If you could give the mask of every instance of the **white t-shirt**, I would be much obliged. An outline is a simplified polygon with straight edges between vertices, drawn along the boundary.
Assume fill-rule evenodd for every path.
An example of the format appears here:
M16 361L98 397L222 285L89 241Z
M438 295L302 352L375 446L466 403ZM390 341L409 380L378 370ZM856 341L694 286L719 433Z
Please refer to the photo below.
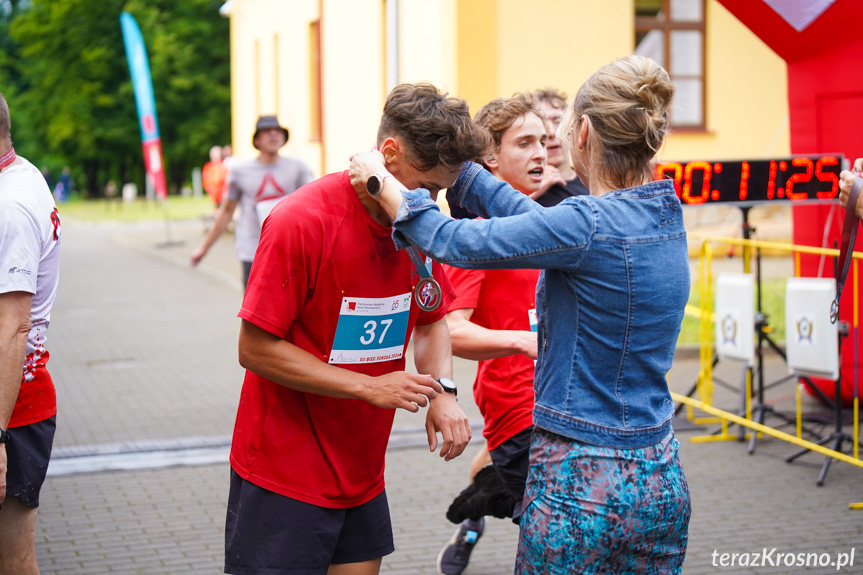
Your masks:
M306 164L297 158L280 157L275 164L264 164L256 160L233 164L229 172L227 198L240 202L240 211L235 232L235 248L239 261L252 262L260 237L260 232L263 221L276 203L313 179L312 172Z
M22 162L8 167L0 173L0 293L21 291L33 294L31 313L32 326L27 341L27 362L24 367L23 381L30 381L35 376L34 367L39 364L45 349L51 309L55 299L59 276L60 221L54 199L41 173L27 160L19 157Z

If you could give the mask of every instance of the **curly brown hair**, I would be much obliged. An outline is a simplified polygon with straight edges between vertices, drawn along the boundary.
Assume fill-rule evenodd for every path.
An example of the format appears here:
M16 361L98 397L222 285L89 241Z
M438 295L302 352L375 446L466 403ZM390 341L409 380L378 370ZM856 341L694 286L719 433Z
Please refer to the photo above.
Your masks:
M545 87L545 88L534 90L532 94L534 99L540 102L546 102L555 108L560 109L566 108L568 97L566 93L552 87Z
M479 158L487 146L489 138L486 130L476 125L471 119L468 105L464 100L448 96L429 83L400 84L391 91L386 101L377 136L379 147L387 137L397 136L408 150L408 161L418 170L427 171L441 164L450 165L459 165L465 161Z
M474 122L488 130L491 138L491 147L485 153L495 153L500 147L503 135L515 122L519 118L525 114L532 112L544 121L545 117L534 97L528 93L517 93L509 98L497 98L484 105L474 116Z

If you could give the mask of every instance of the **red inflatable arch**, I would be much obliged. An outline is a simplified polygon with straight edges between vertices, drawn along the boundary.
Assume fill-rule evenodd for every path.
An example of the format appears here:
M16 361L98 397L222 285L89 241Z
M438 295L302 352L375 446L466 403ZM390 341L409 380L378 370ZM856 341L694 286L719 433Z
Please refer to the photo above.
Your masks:
M851 159L863 156L863 3L859 0L717 0L787 62L788 70L788 93L790 113L791 154L840 153ZM839 207L801 205L792 207L794 243L822 247L838 245L844 213ZM849 337L842 343L842 398L848 402L853 396L854 357L853 338ZM820 256L802 256L802 275L809 277L833 277L833 259L822 262ZM851 275L849 271L848 286L842 297L840 319L852 324L852 302ZM816 385L830 397L834 396L835 383L816 379ZM858 357L863 358L863 332L858 341ZM863 245L862 233L857 239L856 251ZM863 372L858 383L863 388Z

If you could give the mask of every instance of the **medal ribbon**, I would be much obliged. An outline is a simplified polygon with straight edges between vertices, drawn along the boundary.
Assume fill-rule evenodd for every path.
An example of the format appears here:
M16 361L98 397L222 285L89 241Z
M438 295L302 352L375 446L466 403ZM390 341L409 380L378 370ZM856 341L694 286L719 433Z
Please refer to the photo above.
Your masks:
M409 246L406 250L418 274L423 278L433 278L432 274L427 269L419 253L418 249L414 246Z
M9 165L14 162L17 157L13 147L6 153L0 156L0 170L1 170Z
M406 250L417 272L423 278L418 283L414 291L414 295L418 305L423 311L432 311L439 306L442 298L442 294L440 286L436 281L431 273L427 268L420 255L418 249L414 246L410 246ZM421 291L428 285L428 295L429 303L425 302Z
M839 316L839 300L843 290L852 258L852 251L855 244L856 236L860 220L856 215L856 208L858 197L863 187L863 179L856 177L847 202L840 244L839 269L839 274L837 278L837 289L835 298L831 306L830 318L832 323L836 322Z

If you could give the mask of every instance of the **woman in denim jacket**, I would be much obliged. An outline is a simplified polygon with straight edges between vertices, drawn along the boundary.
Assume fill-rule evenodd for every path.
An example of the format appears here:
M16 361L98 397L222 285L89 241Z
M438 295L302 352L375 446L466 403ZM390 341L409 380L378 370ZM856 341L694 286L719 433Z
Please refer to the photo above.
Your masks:
M671 180L652 181L652 162L668 130L668 111L674 89L665 70L650 59L632 55L603 67L580 88L560 128L577 172L592 194L568 199L555 207L543 208L475 164L451 167L462 172L447 194L448 200L487 219L456 221L442 214L425 189L408 191L384 171L378 151L353 156L350 176L362 197L373 173L377 200L394 221L394 241L402 247L413 244L438 261L464 268L542 268L537 296L539 351L535 381L535 425L515 573L680 573L684 559L691 508L689 494L671 424L673 406L665 378L671 364L689 290L688 254L681 207Z

